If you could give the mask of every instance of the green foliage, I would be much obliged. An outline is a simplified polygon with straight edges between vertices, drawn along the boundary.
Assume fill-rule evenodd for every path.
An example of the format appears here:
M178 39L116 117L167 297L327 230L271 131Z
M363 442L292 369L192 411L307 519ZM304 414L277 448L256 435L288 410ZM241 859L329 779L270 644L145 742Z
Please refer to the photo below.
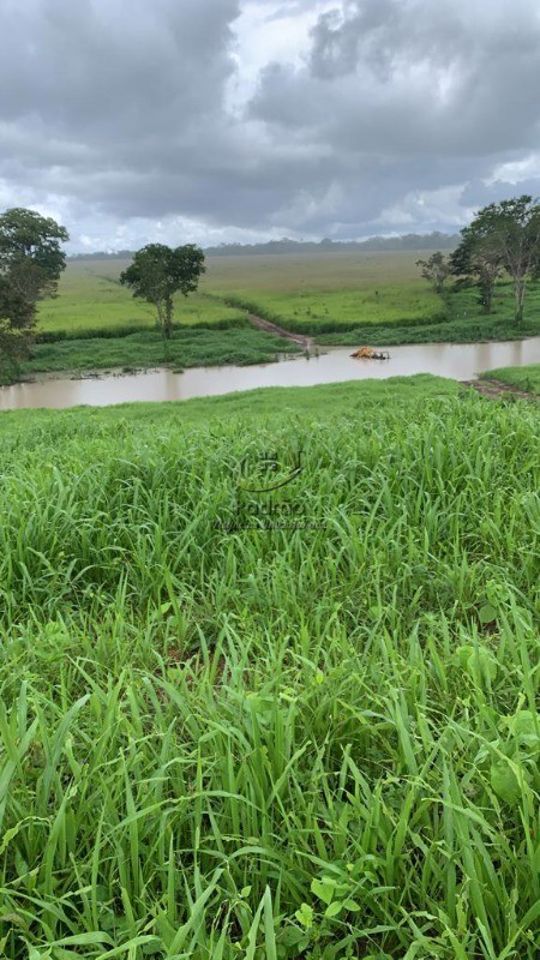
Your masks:
M255 293L252 299L237 295L227 295L226 301L228 305L260 316L291 331L317 336L344 332L361 327L369 331L381 329L391 333L395 327L413 328L444 319L444 305L431 290L423 291L413 286L405 288L389 281L380 289L367 289L360 292L349 290L330 292L324 294L308 293L286 295Z
M60 339L68 337L78 338L111 336L116 337L142 332L155 327L155 315L151 306L143 301L132 298L128 289L120 284L118 278L120 271L129 265L126 261L96 261L89 264L70 261L60 281L58 298L40 304L38 310L38 327L36 337L38 341ZM243 311L233 309L203 293L194 293L186 301L180 293L174 298L176 322L173 326L222 329L241 325L245 316Z
M442 293L446 281L451 272L451 265L449 261L442 252L438 251L426 259L418 259L417 266L421 268L421 273L422 277L430 282L437 293Z
M491 744L491 784L495 792L505 803L519 808L524 793L532 796L532 790L540 791L540 714L535 711L519 709L514 716L501 718L500 728L504 734Z
M69 236L65 228L59 225L51 218L41 216L36 211L20 208L13 208L0 215L0 271L10 271L13 266L29 261L40 270L43 282L56 283L65 267L65 255L60 244L68 240Z
M322 345L329 343L387 345L418 342L511 339L517 334L513 320L513 293L510 283L498 283L494 295L492 316L485 316L472 287L446 293L442 299L417 278L412 255L351 256L344 254L319 257L218 257L208 260L208 271L200 292L192 295L185 304L180 294L174 302L179 327L224 329L247 324L246 313L250 310L296 332L313 334ZM116 279L124 261L71 262L60 283L60 297L39 306L38 340L110 336L114 338L141 332L155 325L152 309L141 300L133 300ZM519 331L522 336L540 334L540 284L528 286L528 313Z
M474 646L470 644L465 644L458 647L457 652L460 665L473 679L479 678L481 682L488 682L496 679L497 673L497 663L492 653L486 647L480 646Z
M481 376L487 379L494 379L523 391L533 394L540 395L540 364L532 364L519 367L498 368L486 371Z
M502 268L513 280L515 301L515 322L520 324L523 319L524 306L527 281L536 277L540 263L540 204L527 194L519 197L491 204L479 211L468 230L464 232L463 239L457 254L458 259L471 261L468 266L479 274L480 282L491 288ZM468 265L462 262L461 267Z
M502 273L504 266L504 258L499 246L494 240L488 227L482 220L477 218L472 224L461 231L461 242L450 257L451 272L457 277L466 278L475 283L479 291L479 302L487 315L492 312L493 297L496 283Z
M348 331L331 333L317 336L317 342L324 344L353 344L364 343L383 346L397 344L439 342L468 342L515 339L517 334L521 337L540 336L540 283L530 283L527 294L528 310L518 332L514 320L514 296L511 284L507 282L498 282L494 290L491 315L486 315L478 300L476 288L471 286L446 290L441 301L445 314L435 322L412 323L407 326L393 325L358 325Z
M185 245L174 249L162 244L149 244L136 253L131 264L120 276L120 283L130 288L134 297L143 299L154 305L157 311L159 325L167 339L171 336L173 324L173 297L179 292L185 297L197 290L200 278L205 271L203 250L193 245Z
M414 254L384 253L368 255L341 254L311 256L223 257L209 258L205 289L216 296L297 332L317 335L348 330L360 325L392 327L433 322L444 314L444 307L439 297L418 278Z
M18 361L27 354L29 345L29 337L32 331L34 322L34 314L23 297L6 276L0 275L0 377L10 371L16 373Z
M539 924L538 694L540 581L538 567L539 419L535 404L488 403L450 382L418 377L306 389L274 390L168 405L141 404L103 410L25 411L0 415L0 620L3 665L0 695L0 944L10 960L50 954L50 960L110 957L281 960L403 959L428 960L536 960ZM301 447L303 472L275 497L292 502L312 525L225 531L221 521L237 519L240 466L276 449L285 465ZM494 621L480 614L488 603L497 614Z
M15 207L0 215L0 364L15 362L28 351L35 322L37 302L46 297L55 295L59 277L65 266L65 255L59 244L68 239L67 231L50 218L44 218L34 211Z
M230 364L244 365L276 361L280 354L297 352L298 348L293 343L251 328L234 328L222 331L189 328L182 330L173 330L170 339L165 341L159 333L149 330L116 338L66 338L58 341L38 343L33 347L30 358L22 359L15 374L18 379L41 373L56 372L76 372L81 373L118 368L133 370L164 366L180 369L191 367ZM10 382L10 370L4 373L4 382Z

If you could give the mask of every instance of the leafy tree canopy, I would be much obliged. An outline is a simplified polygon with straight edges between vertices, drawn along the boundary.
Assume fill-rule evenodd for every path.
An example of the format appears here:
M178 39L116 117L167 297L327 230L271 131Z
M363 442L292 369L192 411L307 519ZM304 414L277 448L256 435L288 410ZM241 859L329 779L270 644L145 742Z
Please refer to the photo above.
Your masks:
M439 293L443 292L445 282L451 271L451 267L449 262L442 252L438 251L425 260L421 259L416 262L417 266L421 268L421 275L432 284L435 290Z
M513 280L515 296L515 318L518 323L522 320L527 281L537 275L540 264L540 204L529 195L518 197L491 204L480 210L469 227L462 231L462 241L451 258L453 272L461 275L476 274L480 284L492 285L503 268Z
M57 281L65 267L65 254L60 244L70 239L66 229L51 218L42 216L35 211L22 208L13 208L0 215L0 269L3 273L23 261L30 262L41 270L43 276L48 282Z
M174 249L162 244L150 244L135 253L132 264L120 275L120 282L131 289L134 297L142 298L156 306L159 324L167 338L171 335L173 320L173 296L179 292L186 296L197 290L200 278L205 271L203 251L199 247L189 244Z
M69 239L66 229L51 218L44 217L35 211L15 207L0 215L0 361L13 363L28 350L35 322L37 302L47 296L55 296L58 280L65 266L65 255L60 243Z
M483 224L475 222L461 231L461 241L450 257L451 273L457 277L466 278L476 284L479 290L479 300L483 307L485 313L491 313L496 280L500 277L504 267L503 257L488 228Z

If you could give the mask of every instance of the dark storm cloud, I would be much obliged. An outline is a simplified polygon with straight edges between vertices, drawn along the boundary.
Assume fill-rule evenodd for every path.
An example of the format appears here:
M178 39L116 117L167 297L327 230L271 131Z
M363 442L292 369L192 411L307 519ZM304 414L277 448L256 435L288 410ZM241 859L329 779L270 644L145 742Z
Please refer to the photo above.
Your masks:
M199 111L208 112L220 104L224 81L233 68L227 51L231 39L230 24L240 9L237 0L153 0L76 0L25 0L25 4L2 0L2 56L0 62L0 109L4 120L37 116L53 124L56 130L83 133L91 139L102 131L116 136L166 130L165 123L191 117Z
M211 227L348 236L398 229L456 228L474 206L521 190L508 173L514 162L533 158L521 178L531 192L540 192L540 166L533 159L540 147L540 108L536 94L540 62L540 20L537 0L457 0L452 4L420 0L265 0L24 0L0 0L0 202L60 207L76 235L96 228L102 218L110 225L148 217L150 233L153 222L177 216ZM239 42L235 34L240 12L257 10L274 29L279 19L296 17L307 34L304 55L294 63L261 61L256 89L242 88L242 57L250 43L249 34ZM244 92L239 104L230 103L231 82Z
M7 0L0 0L2 31L0 37L0 176L13 183L98 204L120 216L133 214L154 216L181 211L192 185L207 177L208 187L219 193L219 171L211 170L210 155L215 160L222 138L227 151L229 134L225 121L224 97L227 80L233 72L231 24L240 12L237 0L95 0L26 0L24 5Z
M335 158L335 175L342 186L345 200L335 214L340 223L370 221L376 208L394 205L414 191L429 191L489 176L495 165L538 149L540 142L540 107L536 91L540 69L540 17L536 0L513 2L459 2L438 5L428 0L357 0L323 13L312 32L311 56L302 70L274 63L264 70L250 113L273 128L276 139L289 134L313 145L330 144ZM490 189L484 186L476 201L473 190L464 194L464 208L490 196Z

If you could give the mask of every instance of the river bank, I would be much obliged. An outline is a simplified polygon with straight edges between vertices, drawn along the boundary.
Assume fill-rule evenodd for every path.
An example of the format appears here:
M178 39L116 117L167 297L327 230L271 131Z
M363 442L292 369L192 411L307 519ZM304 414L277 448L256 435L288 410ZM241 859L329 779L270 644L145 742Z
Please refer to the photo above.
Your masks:
M156 365L157 369L141 372L110 372L105 376L90 376L84 379L65 377L54 379L49 375L31 382L20 383L0 389L0 410L46 407L58 409L81 405L105 406L123 403L149 401L154 402L175 401L208 396L218 396L265 387L315 386L321 384L365 380L384 380L395 377L403 378L425 373L458 381L473 381L484 371L508 367L517 368L540 362L540 336L529 340L492 343L460 344L429 344L392 347L388 361L356 360L351 358L349 348L328 348L326 352L315 355L295 354L272 363L222 366L194 366L181 372ZM278 340L278 345L284 345L284 340Z
M31 357L21 362L17 369L4 372L4 384L26 381L40 375L53 373L62 376L85 376L102 371L130 372L164 366L177 371L192 367L226 365L249 365L273 362L285 353L299 352L299 346L279 336L246 325L222 330L215 330L187 328L174 331L170 339L166 340L154 329L117 337L82 337L78 339L68 338L33 344Z

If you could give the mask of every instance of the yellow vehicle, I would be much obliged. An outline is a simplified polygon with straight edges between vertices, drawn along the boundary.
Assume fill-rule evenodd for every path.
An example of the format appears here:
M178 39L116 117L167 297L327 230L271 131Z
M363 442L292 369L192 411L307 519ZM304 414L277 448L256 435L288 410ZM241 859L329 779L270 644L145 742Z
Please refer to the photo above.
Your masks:
M390 354L386 351L381 351L371 347L363 346L355 350L351 355L351 357L357 359L370 359L383 360L390 359Z

